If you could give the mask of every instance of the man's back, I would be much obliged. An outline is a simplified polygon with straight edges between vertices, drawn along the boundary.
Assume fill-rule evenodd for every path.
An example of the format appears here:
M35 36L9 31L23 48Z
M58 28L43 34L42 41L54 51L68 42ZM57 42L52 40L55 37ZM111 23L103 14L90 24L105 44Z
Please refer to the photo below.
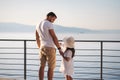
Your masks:
M37 28L37 31L39 34L41 42L41 48L42 46L49 47L53 47L54 49L54 43L52 38L49 32L50 29L53 29L53 24L47 20L45 20L41 21L41 22Z

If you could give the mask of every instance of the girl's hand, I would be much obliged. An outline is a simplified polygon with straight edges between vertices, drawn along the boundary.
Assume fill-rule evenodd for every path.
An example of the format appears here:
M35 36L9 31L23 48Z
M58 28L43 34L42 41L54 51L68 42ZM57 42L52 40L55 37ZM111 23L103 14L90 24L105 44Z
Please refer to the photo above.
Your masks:
M59 52L62 57L64 56L64 54L62 50L63 49L59 49Z
M60 44L61 47L62 45L62 43L58 43Z

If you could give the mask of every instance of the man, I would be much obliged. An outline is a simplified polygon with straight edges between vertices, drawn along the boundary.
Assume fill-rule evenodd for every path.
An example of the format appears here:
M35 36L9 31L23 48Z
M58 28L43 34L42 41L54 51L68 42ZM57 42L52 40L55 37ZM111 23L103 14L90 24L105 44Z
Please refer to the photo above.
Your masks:
M55 44L58 49L61 55L63 55L63 53L61 49L60 45L58 41L58 38L57 38L53 28L53 24L52 24L55 20L57 17L53 12L49 12L47 15L46 19L40 22L39 26L36 28L36 39L38 47L39 49L40 47L40 63L39 76L39 80L43 80L44 76L44 70L46 62L48 63L48 70L47 77L48 75L48 80L52 80L53 76L53 72L56 64L56 55Z

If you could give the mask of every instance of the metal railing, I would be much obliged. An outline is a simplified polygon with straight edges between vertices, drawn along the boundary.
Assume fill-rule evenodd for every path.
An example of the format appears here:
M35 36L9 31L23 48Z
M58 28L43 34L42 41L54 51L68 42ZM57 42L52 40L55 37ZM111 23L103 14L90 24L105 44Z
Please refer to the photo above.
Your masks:
M119 62L120 54L119 56L120 50L120 41L112 41L94 40L75 40L77 46L76 49L76 53L77 53L74 59L75 67L74 65L75 70L75 74L74 74L73 78L77 80L81 79L86 80L107 80L118 80L120 79L119 75L120 77L120 60ZM0 39L0 77L21 77L25 79L26 80L30 80L29 78L36 78L31 80L36 80L38 79L38 75L35 73L38 73L39 63L39 57L36 58L36 56L39 56L38 51L39 53L35 40L27 40L9 39ZM56 66L57 70L56 68L54 75L55 74L54 78L58 80L64 79L64 77L61 77L59 70L60 64L57 64ZM111 45L118 45L113 47L116 47L112 49L106 48L106 46L110 44ZM61 59L60 60L60 56L57 51L57 62L60 63ZM97 48L93 47L93 49L89 43L96 46L97 43ZM97 59L90 60L88 59L92 57ZM88 63L94 64L88 67ZM91 72L87 72L84 70L92 70ZM107 56L105 53L105 52L110 52ZM115 55L111 52L117 52L116 55ZM15 66L13 69L9 66ZM93 54L86 54L86 53L95 53ZM103 60L108 58L110 58L110 59L106 60ZM115 65L113 64L117 65L113 67L111 65ZM82 61L81 59L84 57L84 58ZM107 64L108 64L107 66L103 66ZM46 74L47 70L45 70L45 72ZM15 73L11 74L13 70L13 72ZM112 61L111 59L112 58L114 58ZM109 71L113 71L114 72L109 72ZM109 76L113 76L114 77L109 77ZM85 48L89 46L89 48ZM14 71L18 71L18 72L14 72ZM86 52L85 55L84 52ZM13 62L16 61L16 63ZM22 72L19 72L20 70ZM44 77L47 78L47 76ZM9 62L11 61L12 63ZM88 75L93 75L91 76ZM117 50L116 48L117 46ZM87 60L86 58L87 56ZM81 65L82 63L82 67ZM86 45L83 45L84 44ZM79 47L80 46L82 47ZM6 61L7 60L9 61ZM37 63L34 63L35 62ZM110 67L109 66L110 64ZM19 68L16 68L17 67ZM97 76L94 76L95 75Z

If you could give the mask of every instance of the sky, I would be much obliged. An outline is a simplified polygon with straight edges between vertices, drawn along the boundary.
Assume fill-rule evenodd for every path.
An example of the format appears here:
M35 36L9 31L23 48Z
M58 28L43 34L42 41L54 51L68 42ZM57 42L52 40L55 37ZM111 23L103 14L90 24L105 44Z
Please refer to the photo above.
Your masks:
M0 22L12 22L25 24L30 25L35 25L39 23L40 21L45 19L47 13L52 11L52 12L56 13L57 17L58 17L54 24L56 24L69 27L76 27L99 30L110 29L120 29L120 0L0 0Z

